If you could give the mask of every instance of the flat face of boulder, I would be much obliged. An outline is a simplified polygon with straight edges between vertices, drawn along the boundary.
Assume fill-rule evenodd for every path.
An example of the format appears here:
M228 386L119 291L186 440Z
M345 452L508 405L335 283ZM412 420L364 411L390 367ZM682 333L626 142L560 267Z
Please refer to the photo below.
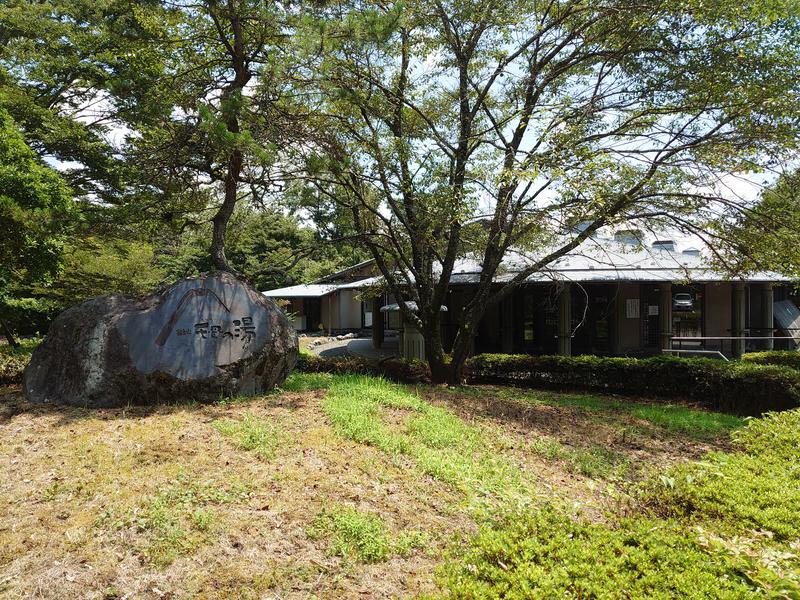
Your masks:
M153 308L121 314L115 325L127 344L130 357L135 367L144 374L159 371L185 380L200 379L215 376L221 367L239 362L270 341L273 328L269 312L263 305L260 295L253 296L246 286L231 281L227 278L214 277L199 281L194 279L178 282Z
M183 280L142 300L132 300L118 295L92 299L59 315L41 346L34 352L25 377L26 394L34 401L101 407L194 400L209 401L225 396L262 393L282 382L294 366L298 352L297 336L287 318L274 302L226 272Z

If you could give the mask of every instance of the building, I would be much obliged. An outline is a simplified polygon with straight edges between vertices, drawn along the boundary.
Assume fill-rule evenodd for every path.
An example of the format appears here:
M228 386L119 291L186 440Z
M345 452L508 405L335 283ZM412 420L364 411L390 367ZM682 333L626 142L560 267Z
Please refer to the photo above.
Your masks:
M286 311L292 319L296 330L303 332L317 332L340 333L371 329L373 324L373 308L376 303L372 300L360 300L360 294L369 288L380 285L379 273L373 259L352 266L308 284L303 284L267 291L263 294L282 303ZM392 323L396 328L400 328L396 316Z
M534 275L499 304L488 309L474 338L474 351L507 353L633 355L653 354L675 349L684 354L739 356L746 351L774 348L796 348L800 340L800 313L794 301L794 288L787 278L768 272L751 274L747 278L732 280L714 268L696 237L675 234L656 237L631 229L598 234L575 251ZM307 317L296 322L299 329L313 330L319 323L332 330L371 329L377 303L359 300L359 292L381 282L371 260L309 285L273 290L266 295L291 300L293 309ZM453 343L460 313L481 273L480 263L465 259L454 268L446 311L441 318L446 349ZM534 258L510 252L497 279L498 285L511 277ZM396 330L401 324L384 322L382 327Z

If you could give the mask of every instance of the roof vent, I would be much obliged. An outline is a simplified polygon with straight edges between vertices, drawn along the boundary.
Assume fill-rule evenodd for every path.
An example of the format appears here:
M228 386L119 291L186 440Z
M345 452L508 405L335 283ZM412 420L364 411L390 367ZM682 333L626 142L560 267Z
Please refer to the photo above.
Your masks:
M682 253L683 254L689 256L700 256L701 253L700 250L694 247L689 247L691 248L684 249Z
M657 240L652 243L652 248L656 250L660 250L665 251L674 252L676 248L674 240Z
M641 231L634 229L628 230L619 230L614 233L614 237L615 241L625 244L636 245L641 244L642 236L643 238Z

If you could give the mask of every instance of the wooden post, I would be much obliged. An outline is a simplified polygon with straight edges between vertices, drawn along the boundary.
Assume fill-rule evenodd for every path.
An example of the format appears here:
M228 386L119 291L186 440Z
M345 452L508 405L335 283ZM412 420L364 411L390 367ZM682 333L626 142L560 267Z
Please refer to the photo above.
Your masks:
M566 283L558 296L558 354L564 356L571 356L571 327L572 316L571 285Z
M384 339L384 314L380 310L382 303L380 296L372 299L372 333L373 347L378 350L382 347Z
M328 336L330 337L332 334L332 295L328 294Z
M772 283L762 283L761 306L761 317L762 329L760 335L770 338L764 341L763 350L772 350L774 347L774 340L772 339L774 335L774 292Z
M671 282L668 282L659 284L659 311L660 347L663 351L671 349L673 335L672 326L672 286Z
M746 299L745 294L746 290L744 282L738 281L732 283L732 335L736 338L740 338L745 335L746 317ZM745 348L745 339L733 339L732 352L733 358L738 359L742 358Z

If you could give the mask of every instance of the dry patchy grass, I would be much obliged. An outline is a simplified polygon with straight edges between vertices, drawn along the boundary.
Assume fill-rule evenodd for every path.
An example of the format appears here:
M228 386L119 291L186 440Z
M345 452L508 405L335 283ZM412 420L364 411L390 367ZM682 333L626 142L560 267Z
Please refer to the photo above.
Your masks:
M568 501L598 520L615 500L615 484L621 479L638 477L649 465L679 462L721 444L723 436L698 439L658 428L632 414L509 397L497 388L450 392L440 388L418 388L424 403L407 406L388 395L376 412L391 443L385 447L347 410L342 418L357 428L345 436L332 422L324 388L331 380L300 376L286 391L260 398L217 405L95 410L29 404L15 387L0 388L0 528L0 596L11 598L376 598L411 597L435 591L434 571L450 541L475 532L477 515L464 498L484 491L446 478L450 466L461 468L464 448L485 462L489 453L499 461L486 463L487 474L510 473L520 482L514 493L528 493L532 502L551 496Z

